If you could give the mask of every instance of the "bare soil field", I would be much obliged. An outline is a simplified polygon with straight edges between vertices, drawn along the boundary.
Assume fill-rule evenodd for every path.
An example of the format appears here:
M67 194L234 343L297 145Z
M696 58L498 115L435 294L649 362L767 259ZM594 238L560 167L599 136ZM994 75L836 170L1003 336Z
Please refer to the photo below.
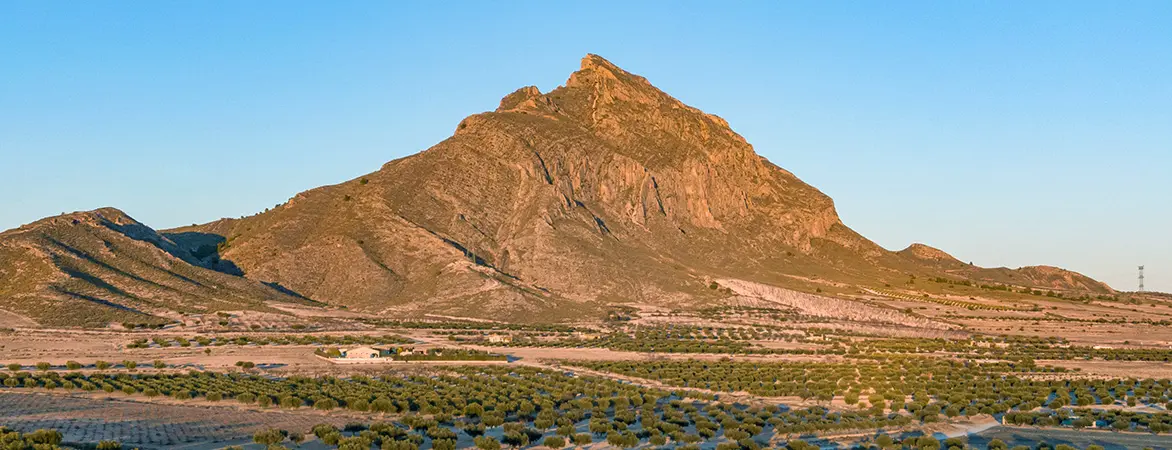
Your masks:
M1172 363L1143 361L1096 361L1074 360L1067 361L1039 360L1037 364L1074 369L1079 369L1081 376L1108 378L1147 378L1160 379L1172 377Z
M589 334L612 343L640 333L661 338L682 329L680 341L711 339L712 330L727 330L719 339L725 344L750 345L761 354L659 353L592 348L577 339L577 331L496 327L483 321L473 322L477 327L442 329L380 328L344 310L308 312L330 322L315 329L245 331L252 324L278 326L261 313L232 316L232 325L219 328L205 320L197 325L145 331L39 329L16 327L16 331L0 332L0 364L19 363L26 372L42 361L61 367L69 360L86 365L79 371L90 372L95 361L138 361L138 372L200 370L222 372L242 371L240 361L257 365L250 373L279 377L295 375L372 376L398 372L436 373L435 365L512 364L570 371L652 388L671 389L654 381L576 367L574 361L734 360L760 362L850 362L852 356L842 354L842 346L877 339L925 338L967 341L976 334L1066 338L1071 344L1109 348L1167 349L1172 341L1172 327L1144 323L1169 318L1164 306L1030 299L1036 310L991 310L894 298L837 299L831 304L819 304L820 296L778 297L778 293L737 285L767 299L768 309L714 310L696 312L643 308L630 320L591 324ZM344 409L331 411L266 409L243 404L95 392L32 390L25 392L0 392L0 424L25 432L47 427L60 430L68 441L120 440L125 446L152 449L207 448L248 442L253 432L271 427L302 432L317 423L369 422L376 417ZM242 345L230 340L241 337L309 336L397 336L409 339L417 349L437 346L461 348L509 355L509 362L457 361L338 364L314 354L322 345ZM1038 360L1038 364L1075 370L1053 376L1073 378L1167 378L1172 375L1172 364L1160 361ZM744 392L701 391L727 401L759 406L783 404L795 408L819 406L842 412L858 410L839 396L823 402L792 397L763 397ZM496 346L452 339L468 337L482 339L491 334L541 342L567 340L567 346ZM156 337L193 339L199 337L216 338L219 345L128 347ZM965 433L967 425L950 422L932 432ZM998 300L957 298L958 304L973 303L996 305ZM834 317L836 311L852 311L857 320ZM952 357L950 353L926 352L919 356ZM155 360L165 363L163 370L150 367ZM1028 300L1014 299L1013 306L1020 307ZM871 313L879 315L878 320L863 320ZM988 419L972 426L989 427Z
M657 353L618 351L596 348L521 347L513 347L505 348L468 345L464 347L485 351L491 351L507 354L518 359L523 362L532 362L543 363L561 360L627 361L645 361L671 359L715 360L726 359L732 359L746 361L778 362L783 361L837 361L842 359L832 355L730 355L706 353Z
M1119 348L1133 346L1160 348L1172 348L1172 327L1163 326L1110 323L1075 323L1053 320L985 320L963 319L954 321L963 325L970 331L988 334L1001 335L1060 337L1081 345L1101 345Z

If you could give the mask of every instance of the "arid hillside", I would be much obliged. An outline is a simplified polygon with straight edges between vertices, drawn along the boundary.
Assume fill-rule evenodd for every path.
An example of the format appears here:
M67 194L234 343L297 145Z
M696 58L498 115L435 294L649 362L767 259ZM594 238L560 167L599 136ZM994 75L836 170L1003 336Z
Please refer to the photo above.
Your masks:
M104 208L95 211L66 214L41 220L0 234L0 312L9 324L28 325L105 327L111 323L158 324L169 322L184 313L196 314L227 310L268 310L267 302L310 303L264 284L234 274L239 272L226 263L217 261L204 267L199 256L178 245L174 241L113 208ZM215 243L201 250L207 254L215 254Z

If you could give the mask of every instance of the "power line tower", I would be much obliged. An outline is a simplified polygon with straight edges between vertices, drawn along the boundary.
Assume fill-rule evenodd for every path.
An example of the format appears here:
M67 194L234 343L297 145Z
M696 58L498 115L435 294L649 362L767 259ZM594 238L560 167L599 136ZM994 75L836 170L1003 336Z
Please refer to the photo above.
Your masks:
M1138 266L1138 292L1143 293L1145 289L1144 286L1144 266L1140 265L1142 266Z

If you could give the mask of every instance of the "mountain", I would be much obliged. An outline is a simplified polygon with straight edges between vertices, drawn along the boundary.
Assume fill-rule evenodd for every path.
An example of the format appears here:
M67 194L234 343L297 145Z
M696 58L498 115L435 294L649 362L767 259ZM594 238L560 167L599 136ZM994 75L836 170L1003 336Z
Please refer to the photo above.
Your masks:
M378 171L344 183L304 192L271 211L240 220L226 220L175 230L220 235L228 240L221 257L238 265L253 279L276 281L316 300L369 309L463 315L535 314L570 318L605 302L696 303L720 296L706 287L711 276L739 276L768 281L784 270L819 272L834 268L812 256L823 246L852 259L841 268L870 266L856 260L891 256L841 223L830 198L763 158L721 118L693 109L600 57L589 54L564 86L544 94L530 86L505 96L497 109L461 120L452 137L418 154L387 163Z
M27 325L104 327L111 323L160 324L179 319L184 313L205 313L224 310L269 310L266 302L308 303L301 299L259 282L229 274L233 270L227 263L216 261L209 266L202 264L200 258L174 241L113 208L50 217L0 234L0 313L7 322ZM215 254L215 244L202 250L207 254Z
M735 294L714 281L747 286L778 286L810 293L845 286L874 286L905 281L909 275L955 277L1058 290L1110 291L1105 285L1072 272L1044 268L984 269L967 265L938 250L918 245L897 253L886 250L843 225L829 197L761 156L721 118L690 107L597 55L587 55L564 85L544 94L531 85L505 96L494 111L471 115L457 125L453 136L420 153L386 163L379 170L343 183L304 191L275 208L252 216L157 232L112 209L54 217L0 235L0 307L46 325L161 320L189 313L233 308L262 309L274 302L318 301L393 317L444 316L531 322L597 317L616 304L707 308Z
M565 84L545 94L530 85L504 97L495 111L472 115L459 123L453 136L418 154L386 163L380 170L343 183L303 192L271 211L242 219L228 219L175 231L223 236L227 242L220 257L239 265L250 278L278 282L316 300L386 313L456 315L518 319L574 317L605 304L625 302L665 305L707 304L723 295L706 287L713 278L734 278L814 290L805 280L822 279L875 283L938 270L918 257L887 251L843 225L829 197L759 155L723 119L688 106L597 55L587 55Z

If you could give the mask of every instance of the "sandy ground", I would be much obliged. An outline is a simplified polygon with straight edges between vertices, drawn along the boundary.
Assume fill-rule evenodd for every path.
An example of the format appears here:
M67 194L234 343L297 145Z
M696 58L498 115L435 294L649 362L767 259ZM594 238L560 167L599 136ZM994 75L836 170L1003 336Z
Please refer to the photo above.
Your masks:
M687 360L714 360L729 359L741 361L838 361L842 359L832 355L823 356L819 355L736 355L685 353L656 353L617 351L595 348L522 347L488 347L473 345L466 345L464 347L507 354L523 361L535 361L540 362L564 360L619 361L635 361L672 359Z
M9 311L0 309L0 328L22 328L35 327L37 326L36 322L22 315Z
M1045 365L1063 367L1070 369L1081 369L1081 375L1109 378L1144 378L1163 379L1172 377L1172 363L1141 361L1111 361L1061 360L1037 360L1038 365Z

